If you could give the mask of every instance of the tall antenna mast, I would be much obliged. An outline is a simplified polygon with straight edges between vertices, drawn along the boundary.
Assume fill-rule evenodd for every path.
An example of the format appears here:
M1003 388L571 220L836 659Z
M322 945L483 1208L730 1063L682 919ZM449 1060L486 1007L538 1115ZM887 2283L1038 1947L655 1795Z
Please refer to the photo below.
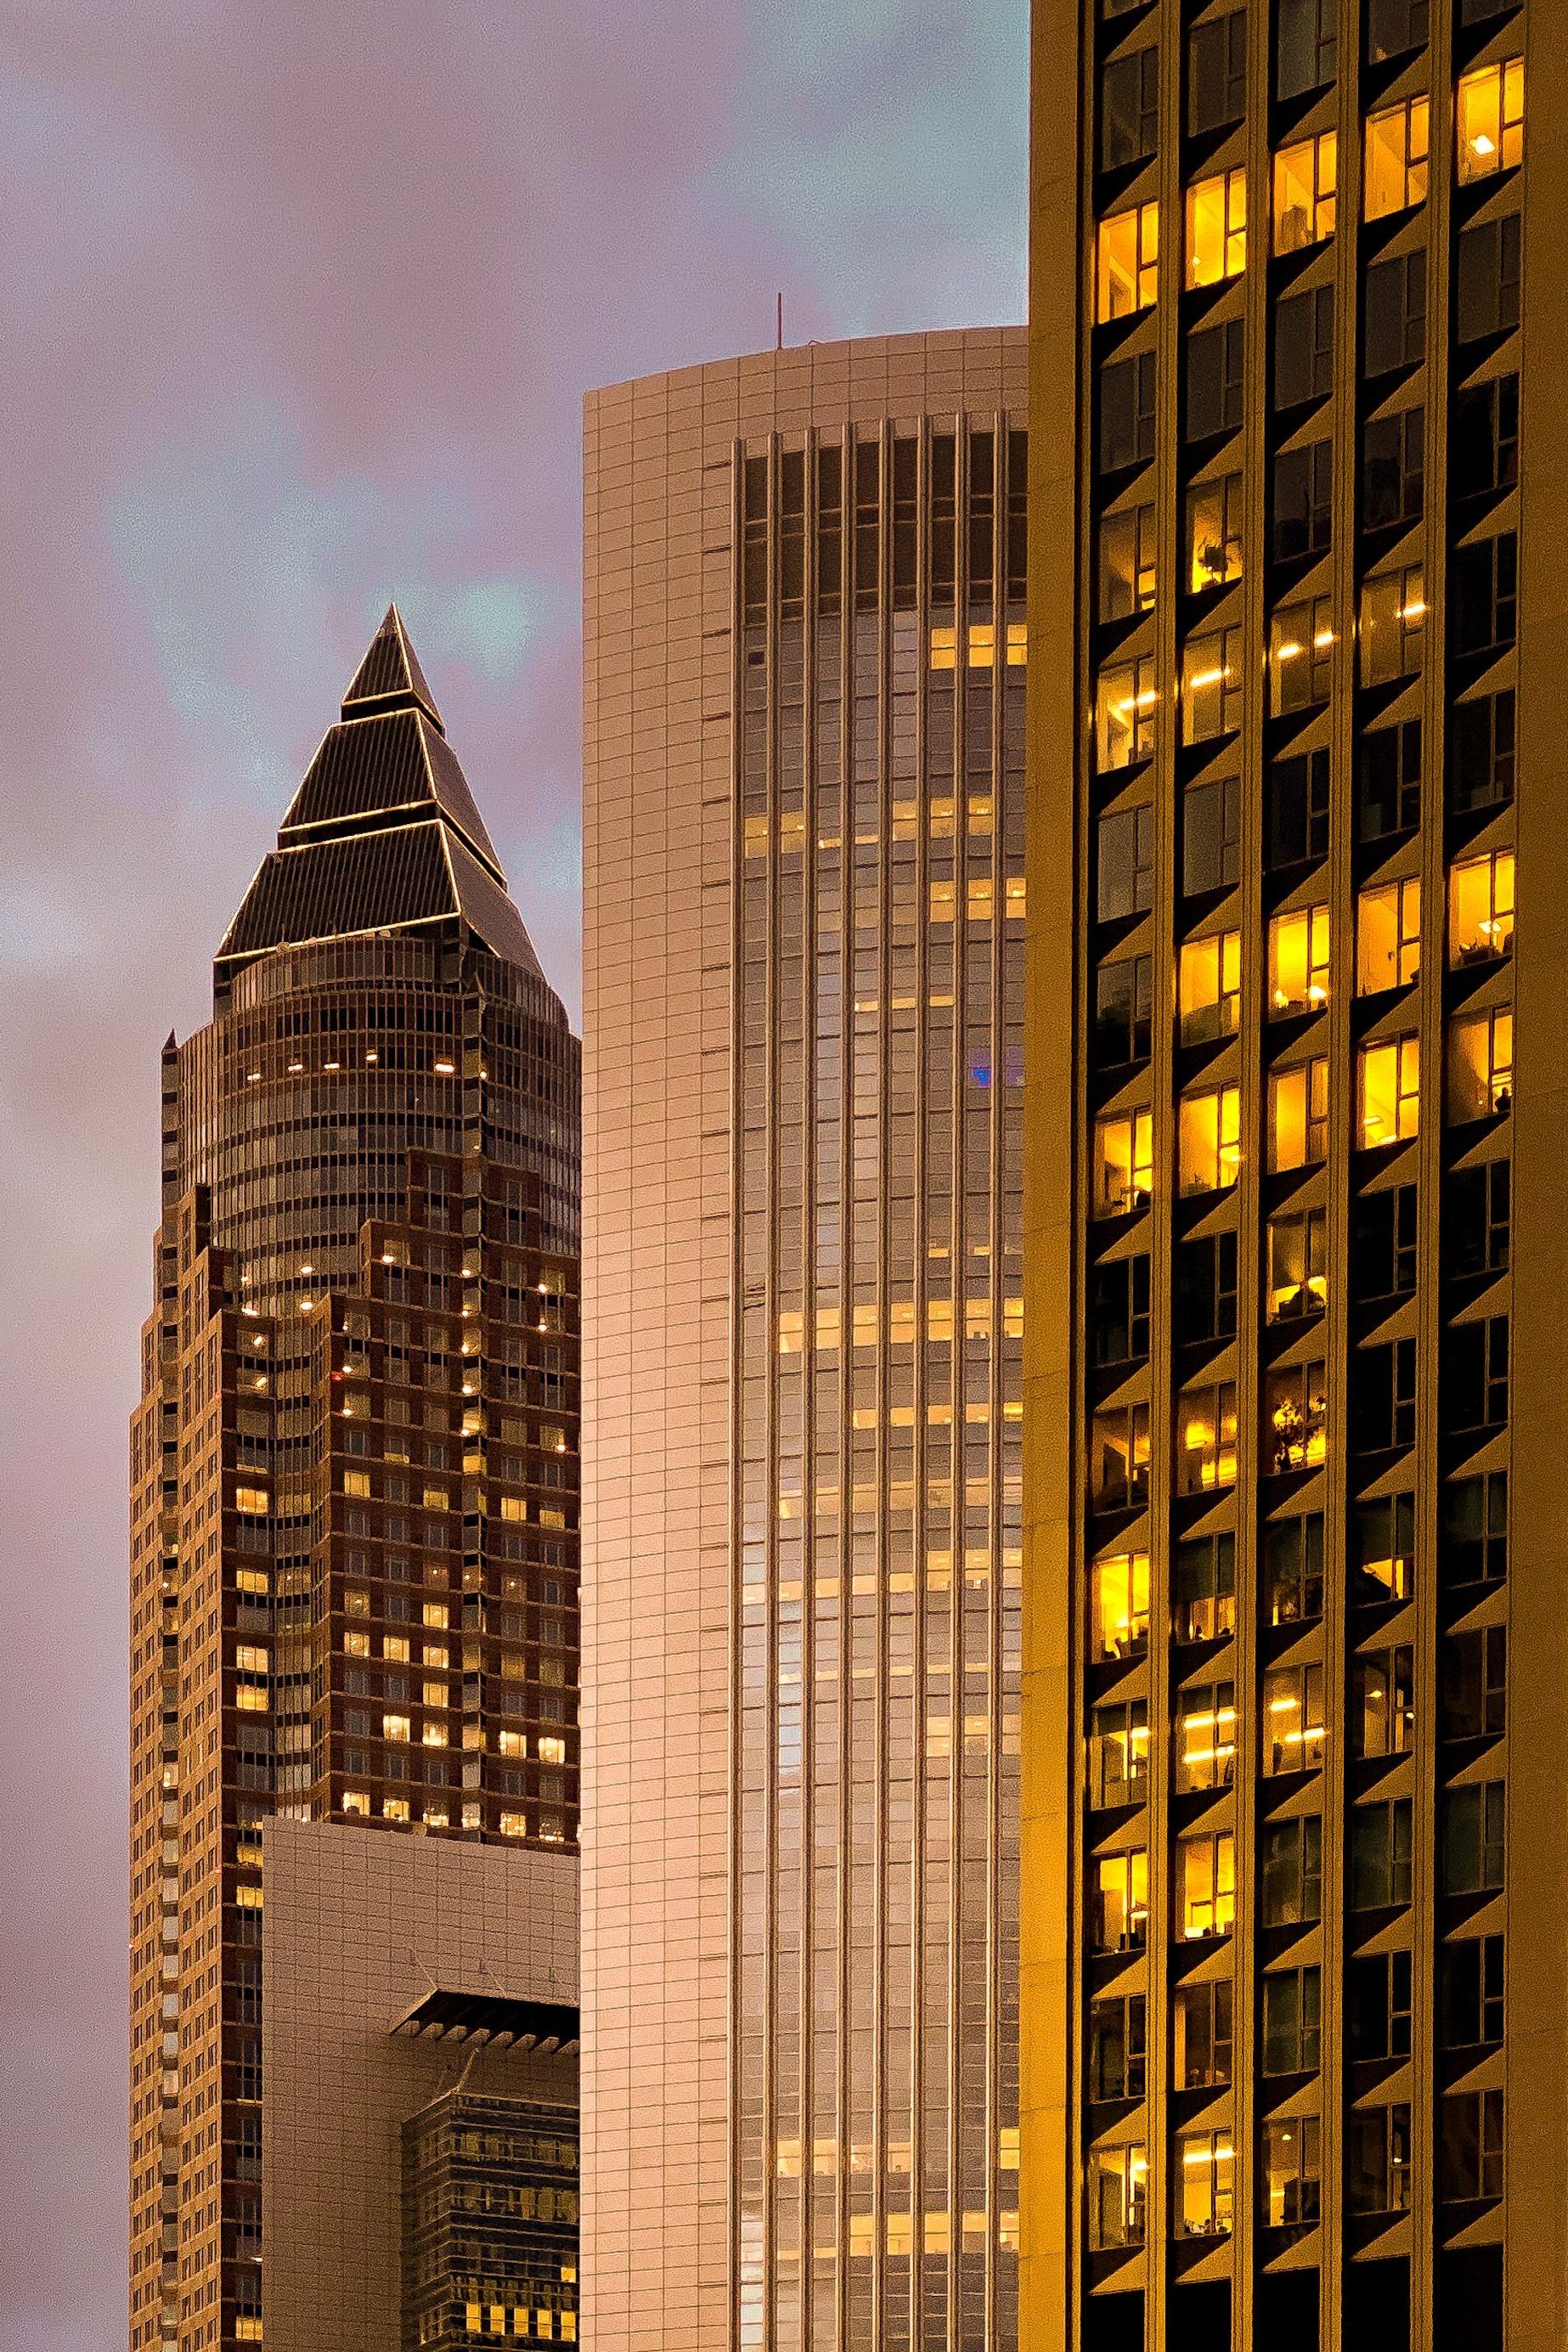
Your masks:
M781 351L784 347L784 296L781 289L776 296L776 349Z

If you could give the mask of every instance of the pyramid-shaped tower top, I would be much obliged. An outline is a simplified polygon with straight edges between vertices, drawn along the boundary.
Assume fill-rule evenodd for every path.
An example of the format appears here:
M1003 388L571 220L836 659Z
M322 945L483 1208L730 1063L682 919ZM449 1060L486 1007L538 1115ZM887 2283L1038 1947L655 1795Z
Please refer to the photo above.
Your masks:
M505 876L456 755L447 742L437 706L395 605L391 605L375 634L343 700L342 720L328 730L282 821L277 848L263 862L218 951L214 975L222 988L240 967L279 946L455 922L499 956L539 975L537 960L507 888Z
M405 709L419 709L440 732L445 732L439 712L395 602L390 604L344 698L341 712L344 721Z

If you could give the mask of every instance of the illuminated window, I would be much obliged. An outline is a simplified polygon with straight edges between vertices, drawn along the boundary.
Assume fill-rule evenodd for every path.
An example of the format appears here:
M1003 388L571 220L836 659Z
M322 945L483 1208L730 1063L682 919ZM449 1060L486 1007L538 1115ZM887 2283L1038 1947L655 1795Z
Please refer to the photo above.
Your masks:
M347 1790L342 1794L342 1810L346 1813L368 1817L370 1811L370 1799L367 1792L354 1790Z
M382 1737L388 1741L407 1741L410 1737L410 1717L399 1713L384 1713L382 1719Z
M1267 1313L1270 1321L1292 1319L1319 1312L1326 1303L1326 1217L1321 1208L1276 1216L1268 1221Z
M1425 202L1427 191L1428 142L1428 100L1423 96L1369 116L1365 132L1364 213L1367 220L1374 220Z
M1262 2141L1261 2197L1263 2218L1271 2228L1316 2226L1321 2214L1321 2122L1316 2116L1294 2116L1285 2120L1272 2120L1265 2124Z
M1180 2209L1177 2220L1177 2233L1184 2237L1209 2237L1229 2234L1234 2223L1233 2180L1233 2142L1228 2129L1179 2135L1174 2143L1180 2182Z
M1412 1752L1415 1734L1414 1654L1411 1645L1402 1644L1360 1655L1352 1661L1351 1724L1356 1756L1363 1759L1381 1759Z
M1090 2151L1088 2162L1089 2227L1092 2247L1100 2252L1144 2242L1147 2170L1146 2148L1140 2144Z
M1326 1454L1327 1402L1324 1362L1318 1360L1272 1370L1265 1383L1266 1466L1277 1474L1309 1470L1321 1465Z
M1324 1055L1271 1071L1268 1083L1268 1166L1271 1172L1281 1172L1320 1162L1326 1157L1328 1132L1328 1062Z
M1466 74L1458 82L1457 117L1458 181L1463 184L1519 166L1522 157L1523 60L1517 58Z
M1145 1943L1147 1929L1147 1853L1141 1850L1101 1857L1094 1868L1094 1932L1098 1949L1109 1952L1141 1949Z
M1149 1433L1147 1403L1105 1409L1095 1413L1092 1425L1091 1486L1095 1508L1110 1511L1142 1506L1149 1498Z
M1142 504L1103 516L1099 530L1099 618L1105 622L1127 618L1154 607L1157 578L1156 511L1152 504Z
M1229 473L1219 479L1194 486L1186 495L1186 538L1189 587L1196 594L1242 577L1242 476Z
M1237 1182L1240 1165L1240 1089L1235 1084L1183 1097L1179 1108L1179 1184L1183 1194L1222 1189Z
M1188 639L1183 654L1183 743L1190 745L1236 731L1241 726L1243 711L1243 630L1238 626Z
M248 1486L237 1486L235 1494L235 1507L239 1513L249 1516L265 1516L269 1508L268 1493L266 1488Z
M1148 1204L1152 1190L1152 1123L1151 1112L1143 1111L1099 1120L1095 1129L1095 1213L1100 1216L1123 1214Z
M426 1628L446 1628L448 1622L448 1612L447 1604L426 1601L422 1608L422 1622Z
M1091 1641L1097 1657L1126 1658L1146 1651L1149 1627L1149 1559L1147 1553L1120 1553L1103 1557L1093 1563Z
M1233 1923L1235 1905L1234 1835L1227 1832L1182 1840L1178 1844L1178 1875L1179 1934L1183 1940L1204 1938L1227 1932Z
M1460 862L1452 868L1449 879L1449 966L1459 968L1505 956L1511 951L1514 920L1514 853L1500 849L1489 856Z
M1334 232L1337 143L1335 132L1329 131L1286 147L1276 153L1274 168L1274 242L1276 253L1288 256L1329 237Z
M1426 611L1422 568L1416 565L1370 579L1363 586L1360 620L1362 683L1367 688L1418 674L1423 665L1424 626Z
M1327 700L1331 692L1335 639L1330 598L1322 596L1281 608L1271 617L1268 657L1271 707L1275 716L1289 715Z
M1458 1123L1507 1113L1511 1105L1512 1065L1512 1010L1501 1009L1452 1024L1448 1043L1448 1120Z
M1323 1670L1320 1664L1274 1668L1264 1675L1262 1690L1263 1722L1260 1739L1263 1770L1270 1776L1321 1769L1324 1749Z
M1177 1492L1185 1495L1218 1492L1236 1484L1237 1428L1235 1383L1224 1382L1182 1391L1177 1402Z
M1154 303L1158 289L1159 207L1152 201L1101 220L1097 239L1097 317L1102 323L1131 315Z
M368 1591L363 1588L352 1587L345 1589L343 1596L344 1610L348 1615L364 1617L369 1615L370 1599Z
M1247 252L1246 173L1240 166L1190 185L1186 193L1186 286L1191 289L1216 284L1238 275L1246 267Z
M1373 1148L1413 1137L1417 1131L1419 1069L1419 1038L1411 1034L1364 1048L1360 1055L1358 1121L1361 1147Z
M1268 936L1268 982L1271 1018L1318 1011L1328 1000L1330 944L1329 908L1325 906L1315 906L1272 918Z
M953 625L936 625L930 630L929 666L934 670L953 670L956 666L957 632ZM763 855L766 851L768 821L764 815L746 819L747 855ZM756 828L756 848L752 847L752 828Z
M385 1819L399 1822L407 1822L410 1818L410 1808L408 1800L388 1796L383 1800L383 1814Z
M1154 659L1147 655L1132 662L1114 665L1100 672L1097 700L1097 762L1100 772L1109 772L1153 755L1157 709Z
M1362 891L1357 901L1357 993L1376 992L1406 985L1415 978L1419 963L1420 932L1420 884L1417 878Z
M527 1835L527 1817L520 1812L503 1811L499 1818L501 1835L514 1837L522 1837Z
M1177 1696L1175 1728L1175 1786L1179 1794L1229 1787L1234 1778L1237 1725L1233 1684L1227 1682L1181 1690Z
M1228 930L1185 942L1181 948L1179 972L1180 1034L1183 1045L1207 1044L1238 1031L1241 956L1239 930Z

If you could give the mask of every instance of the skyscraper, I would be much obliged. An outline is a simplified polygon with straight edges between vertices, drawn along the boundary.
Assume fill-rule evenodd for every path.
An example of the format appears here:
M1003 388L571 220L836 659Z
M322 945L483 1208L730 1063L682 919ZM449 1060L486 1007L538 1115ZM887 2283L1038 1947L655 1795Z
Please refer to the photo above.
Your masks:
M1535 41L1525 101L1525 10L1511 0L1284 0L1186 10L1172 0L1037 0L1033 214L1028 1425L1023 2009L1025 2335L1031 2347L1328 2348L1556 2347L1567 2337L1563 1549L1563 943L1543 898L1563 869L1558 385L1568 317L1561 289L1563 40Z
M212 1024L163 1057L163 1215L132 1444L132 2347L226 2347L262 2336L261 2257L267 2199L260 2082L263 1824L271 1813L374 1823L377 1832L568 1848L575 1840L578 1048L509 898L500 867L395 610L388 612L216 956Z
M999 330L812 347L684 371L593 394L586 411L586 1362L595 1443L584 1490L584 2336L600 2352L746 2347L1002 2347L1016 2345L1016 1958L1021 1326L1019 1118L1023 926L1024 336Z

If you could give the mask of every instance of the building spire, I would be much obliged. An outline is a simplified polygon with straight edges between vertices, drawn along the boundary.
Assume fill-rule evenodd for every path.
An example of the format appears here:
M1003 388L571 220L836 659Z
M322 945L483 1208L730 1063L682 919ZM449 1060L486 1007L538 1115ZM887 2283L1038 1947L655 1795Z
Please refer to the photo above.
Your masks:
M407 708L421 709L438 731L445 732L439 712L395 602L390 604L351 684L341 710L344 721Z

